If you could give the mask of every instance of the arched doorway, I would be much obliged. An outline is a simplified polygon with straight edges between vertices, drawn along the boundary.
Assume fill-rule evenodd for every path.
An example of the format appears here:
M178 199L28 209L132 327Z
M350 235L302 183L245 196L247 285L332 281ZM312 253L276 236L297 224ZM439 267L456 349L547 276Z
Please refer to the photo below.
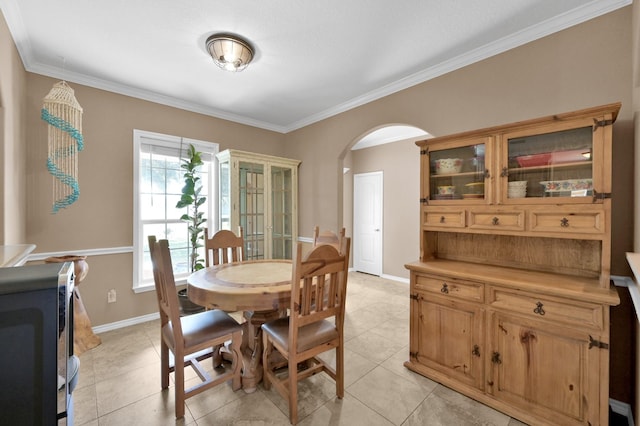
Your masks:
M343 202L344 222L353 238L352 247L353 266L365 267L365 272L383 276L404 278L406 274L402 266L408 259L402 251L409 252L414 259L419 254L416 232L418 209L418 188L419 157L415 141L432 137L425 131L416 127L403 124L394 124L376 127L353 141L344 158L345 172L343 176ZM366 177L378 174L383 176L379 193L370 193L376 185L361 185L359 194L355 176ZM379 206L380 212L370 212L371 206ZM356 203L364 204L370 207L359 209ZM363 212L368 216L360 218L354 216ZM406 248L405 236L409 241L410 249ZM379 265L372 264L372 259L378 259ZM382 219L377 222L369 219L377 217ZM359 260L358 256L367 256ZM379 253L371 252L379 249Z

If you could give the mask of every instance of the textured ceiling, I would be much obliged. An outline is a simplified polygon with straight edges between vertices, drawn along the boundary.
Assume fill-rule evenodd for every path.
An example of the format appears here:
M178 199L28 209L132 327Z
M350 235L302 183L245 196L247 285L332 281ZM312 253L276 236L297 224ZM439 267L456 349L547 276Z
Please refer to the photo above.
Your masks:
M244 0L225 2L214 0L0 0L0 6L27 71L136 97L267 129L285 133L328 117L630 4L632 0L409 0L394 2L383 0L262 1ZM254 62L242 73L229 73L216 68L204 47L205 38L216 32L236 33L249 40L256 50Z

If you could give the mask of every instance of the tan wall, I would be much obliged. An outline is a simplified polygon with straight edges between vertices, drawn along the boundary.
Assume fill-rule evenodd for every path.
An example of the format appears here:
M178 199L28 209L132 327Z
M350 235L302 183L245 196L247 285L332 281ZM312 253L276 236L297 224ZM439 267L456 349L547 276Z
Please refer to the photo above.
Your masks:
M302 235L316 224L329 228L336 228L343 222L347 223L351 214L343 209L342 194L345 185L335 165L355 142L370 130L386 124L401 123L418 127L438 136L620 101L623 105L615 129L614 158L622 162L614 171L613 261L612 273L624 275L631 274L623 254L632 247L631 233L632 211L629 200L633 199L630 156L633 146L631 95L631 8L627 7L598 18L370 103L286 135L287 155L302 160L300 171L300 227ZM385 206L385 222L400 222L405 212L391 206ZM400 235L417 234L417 221L407 220L396 230ZM385 252L403 252L402 242L390 244L385 235ZM405 160L409 167L418 167L414 154L407 153ZM401 261L406 262L419 256L417 251ZM417 211L419 207L417 199L413 207ZM404 270L402 277L409 277Z
M76 98L83 108L83 133L85 148L79 155L79 182L81 195L77 202L55 214L51 214L52 198L52 178L46 170L47 142L47 124L39 118L42 100L57 80L29 72L27 80L28 91L26 96L28 164L27 171L28 190L27 202L28 208L26 241L37 245L36 253L44 253L133 246L133 130L138 129L219 143L222 150L230 147L275 155L283 155L283 135L157 104L72 83ZM83 300L94 326L139 316L157 311L155 293L136 294L132 293L132 253L95 256L87 259L91 270L81 286ZM118 296L116 304L108 304L106 294L110 288L115 288Z
M25 179L26 150L25 127L26 73L3 16L0 12L0 167L0 197L3 206L11 206L0 210L0 244L16 244L25 242L26 223L24 219L26 210L25 191L26 186Z

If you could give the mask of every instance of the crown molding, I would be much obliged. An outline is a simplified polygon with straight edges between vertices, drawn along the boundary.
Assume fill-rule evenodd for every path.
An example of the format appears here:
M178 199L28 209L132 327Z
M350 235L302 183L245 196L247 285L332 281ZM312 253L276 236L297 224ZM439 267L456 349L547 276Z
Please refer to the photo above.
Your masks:
M238 115L221 110L186 101L175 97L160 94L156 92L141 89L131 86L89 76L83 74L60 70L59 68L53 67L39 63L34 63L27 66L25 63L25 69L30 72L87 86L168 106L188 111L202 114L250 126L282 133L287 132L284 127Z
M438 64L325 110L284 126L265 122L225 111L190 102L123 84L115 83L81 74L66 71L34 62L28 35L15 0L0 0L0 6L21 58L27 71L132 97L226 120L279 133L288 133L427 81L554 33L576 25L631 4L633 0L593 0L569 12L556 16L536 25L525 28L511 35Z
M428 68L331 108L290 124L287 128L287 132L295 130L331 117L395 93L480 61L576 25L631 4L632 0L594 0L565 14L558 15L541 23L521 30L513 34Z

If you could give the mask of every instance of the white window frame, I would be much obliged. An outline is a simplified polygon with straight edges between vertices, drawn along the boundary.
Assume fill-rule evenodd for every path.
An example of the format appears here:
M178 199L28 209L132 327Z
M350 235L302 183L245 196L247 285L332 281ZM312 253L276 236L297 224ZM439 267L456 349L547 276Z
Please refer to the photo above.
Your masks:
M143 280L144 251L148 244L144 239L141 215L140 196L140 164L142 143L179 150L182 146L182 151L186 156L186 151L191 144L199 151L211 155L212 160L208 172L208 184L210 189L206 203L209 213L206 217L208 225L215 224L216 211L217 205L214 201L217 197L217 175L218 171L216 155L220 146L216 143L191 139L134 129L133 134L133 151L134 163L133 190L134 196L133 205L134 209L133 232L133 291L137 293L155 290L153 279ZM177 275L176 284L180 285L186 283L186 275L181 276Z

